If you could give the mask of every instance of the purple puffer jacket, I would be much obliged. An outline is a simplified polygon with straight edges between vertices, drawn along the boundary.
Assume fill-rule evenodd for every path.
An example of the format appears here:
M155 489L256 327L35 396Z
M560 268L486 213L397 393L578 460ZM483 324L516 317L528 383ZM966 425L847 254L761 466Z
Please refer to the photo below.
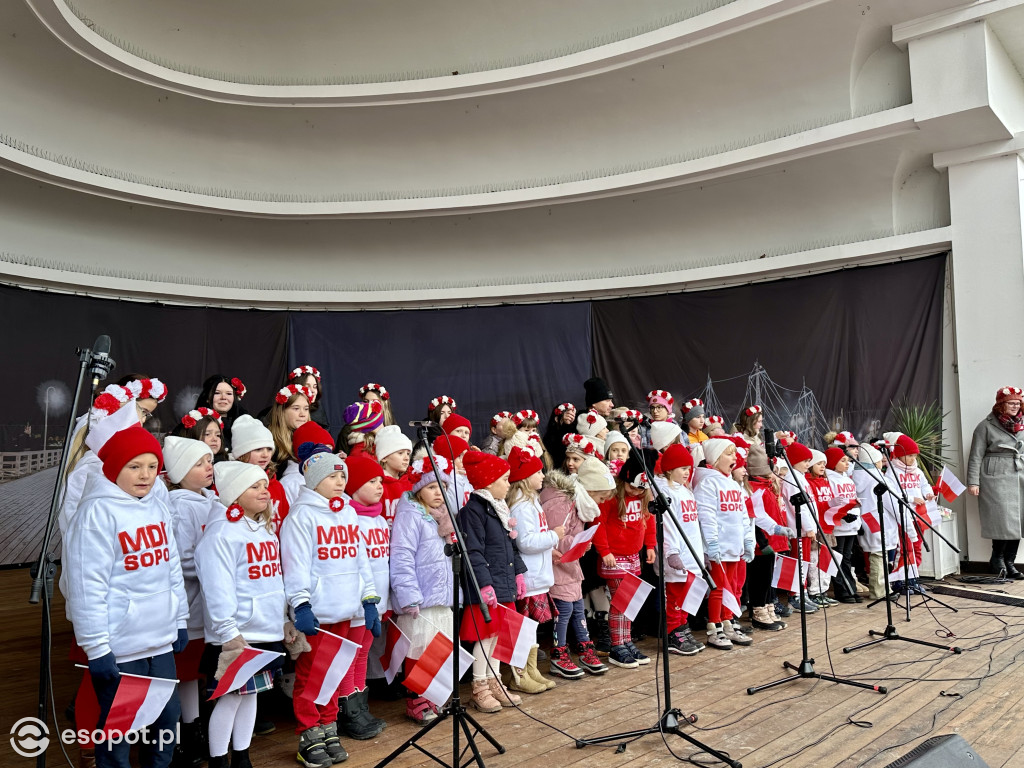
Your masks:
M421 608L445 605L451 605L453 597L453 577L450 558L443 553L445 543L439 535L437 524L422 505L416 500L411 492L407 492L399 498L391 532L390 577L393 610L400 614L405 606L417 605Z

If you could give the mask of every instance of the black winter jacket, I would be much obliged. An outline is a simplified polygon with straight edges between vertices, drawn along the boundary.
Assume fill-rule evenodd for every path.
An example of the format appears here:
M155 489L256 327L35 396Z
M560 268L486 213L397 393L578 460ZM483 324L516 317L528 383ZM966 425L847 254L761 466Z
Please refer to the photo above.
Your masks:
M499 517L491 504L474 493L459 513L459 525L462 531L470 561L469 566L473 569L480 588L492 586L499 604L513 602L516 596L516 575L527 572L527 568L514 541L502 525ZM478 603L477 595L469 588L468 576L463 574L463 592L465 604Z

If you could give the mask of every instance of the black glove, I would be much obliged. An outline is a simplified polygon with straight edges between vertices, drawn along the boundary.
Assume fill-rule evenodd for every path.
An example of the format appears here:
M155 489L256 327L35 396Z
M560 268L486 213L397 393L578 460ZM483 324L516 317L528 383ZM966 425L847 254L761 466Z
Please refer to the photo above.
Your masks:
M116 664L115 653L111 652L103 656L95 659L89 660L88 665L91 676L95 682L104 685L116 682L120 676L120 672Z
M762 556L774 557L775 552L771 546L765 545L760 548Z
M175 654L180 654L186 647L189 641L187 629L182 628L177 630L177 639L172 644L172 652Z
M858 516L851 513L844 516L842 520L847 523L851 523L855 522L858 518Z

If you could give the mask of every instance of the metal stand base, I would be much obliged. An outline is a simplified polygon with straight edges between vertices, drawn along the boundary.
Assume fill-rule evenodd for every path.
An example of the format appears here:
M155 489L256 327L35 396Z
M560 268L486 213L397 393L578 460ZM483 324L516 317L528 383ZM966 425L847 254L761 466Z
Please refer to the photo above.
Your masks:
M880 639L870 640L860 644L848 647L842 649L845 654L863 648L876 645L889 640L899 640L942 650L946 650L959 655L962 651L961 647L943 645L936 643L901 636L893 625L889 624L882 633L874 630L869 630L869 636L876 636Z
M682 731L680 721L692 724L698 720L696 716L687 716L677 709L668 709L661 717L657 724L651 727L597 737L576 740L575 744L578 749L591 745L613 742L622 742L616 753L624 752L629 741L634 740L646 735L664 733L678 736L732 768L742 768L742 764L732 759L727 755L714 749Z
M440 710L438 717L407 740L393 752L376 764L375 768L381 768L389 764L399 755L409 748L414 748L446 768L455 768L475 762L481 768L485 768L484 761L474 740L477 735L483 736L495 749L498 754L505 754L505 748L467 712L466 708L460 703L451 702ZM460 726L465 734L467 745L458 753L453 753L453 763L449 764L416 743L434 728L445 722L449 716L454 718L453 727L456 735ZM468 750L472 752L472 759L464 763L463 758Z
M818 673L814 669L814 659L805 659L797 666L785 661L782 666L797 673L766 684L747 688L747 694L752 695L764 690L801 679L818 679L874 691L883 694L887 694L887 688L879 685L874 685Z

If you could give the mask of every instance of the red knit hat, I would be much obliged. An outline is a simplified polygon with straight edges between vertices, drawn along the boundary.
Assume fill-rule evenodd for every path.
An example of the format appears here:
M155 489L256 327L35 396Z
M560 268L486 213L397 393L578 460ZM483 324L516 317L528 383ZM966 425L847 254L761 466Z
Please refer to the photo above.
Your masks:
M494 455L481 451L471 451L466 454L463 461L468 480L474 489L486 488L511 470L508 462Z
M896 441L895 445L892 449L892 456L897 459L902 459L910 455L915 455L921 453L918 444L912 439L905 434L901 434Z
M810 461L813 457L810 449L801 443L795 442L791 442L785 449L786 455L790 463L794 465L802 461Z
M694 465L692 455L688 448L678 443L669 446L662 454L660 458L660 464L662 471L666 473L680 467L687 467L692 468Z
M345 492L351 496L360 488L375 477L383 477L383 470L377 462L369 458L359 455L345 459L347 470L347 481Z
M464 440L456 436L440 436L434 440L432 447L433 450L436 455L445 457L451 462L469 450L469 444Z
M116 482L118 476L126 464L136 457L145 454L153 454L157 457L159 464L158 470L163 467L163 455L158 441L150 432L138 425L134 425L126 429L116 432L99 451L98 457L103 463L102 471L105 477L112 482Z
M443 432L450 435L453 430L462 427L468 428L471 435L472 431L472 426L470 421L464 417L456 413L453 413L447 417L441 427Z
M529 478L537 472L543 470L543 462L530 450L525 450L515 445L510 453L507 460L510 467L510 473L509 482L515 482Z
M1008 386L999 389L996 394L996 406L1000 405L1006 402L1012 401L1016 401L1024 403L1024 390L1018 387Z
M831 470L835 470L836 466L846 455L845 451L841 448L837 447L832 447L825 450L826 462L826 467Z
M294 430L292 438L292 451L297 457L299 447L304 443L308 442L326 445L332 449L335 449L335 441L328 431L314 421L309 421L304 423Z

